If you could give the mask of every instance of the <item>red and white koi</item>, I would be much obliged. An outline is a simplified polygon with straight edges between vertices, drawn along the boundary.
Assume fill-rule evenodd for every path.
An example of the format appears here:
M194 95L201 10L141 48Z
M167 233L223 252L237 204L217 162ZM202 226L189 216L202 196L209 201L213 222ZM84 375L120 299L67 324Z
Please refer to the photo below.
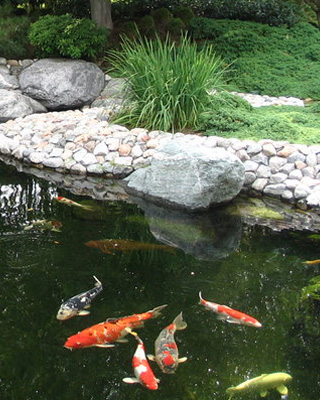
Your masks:
M144 313L132 315L114 319L110 319L92 326L76 334L69 337L63 346L69 349L77 349L89 347L101 347L103 348L114 347L114 342L122 343L128 340L123 338L133 329L144 327L144 321L149 319L156 318L161 314L161 310L168 305L162 305Z
M58 197L54 199L60 203L70 206L81 208L88 211L94 211L94 209L92 206L88 205L84 205L76 202L70 199L64 198L66 197L58 196Z
M176 330L182 330L187 327L187 323L183 320L182 311L173 321L173 322L161 331L158 337L155 342L155 355L148 355L148 360L156 361L159 367L164 373L171 374L175 372L180 362L181 363L187 361L187 357L179 358L179 354L177 345L175 341L174 336Z
M216 313L219 319L223 320L229 323L249 326L259 328L263 325L256 319L240 311L231 308L227 306L208 301L203 299L199 291L200 302L205 308Z
M150 390L157 390L158 388L159 379L156 378L154 374L146 357L145 348L143 341L139 337L135 332L131 332L135 337L138 341L137 347L133 357L132 364L135 376L136 377L125 378L122 380L126 383L132 384L139 383L144 387Z

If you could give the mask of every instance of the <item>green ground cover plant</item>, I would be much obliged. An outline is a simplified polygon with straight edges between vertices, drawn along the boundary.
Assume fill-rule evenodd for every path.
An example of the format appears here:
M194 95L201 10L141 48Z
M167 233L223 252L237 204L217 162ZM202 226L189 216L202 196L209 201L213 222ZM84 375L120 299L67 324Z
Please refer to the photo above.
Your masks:
M232 65L229 76L230 83L235 91L252 92L276 96L294 96L304 99L310 97L314 99L320 99L320 86L318 82L320 74L320 30L306 23L300 23L290 28L284 27L274 27L253 22L209 19L205 18L193 18L190 23L190 30L192 37L198 41L200 47L211 43L215 49L226 61Z
M307 145L315 144L320 142L320 103L315 103L306 107L284 106L273 106L254 108L245 100L228 92L222 92L214 96L211 110L201 116L199 128L205 136L215 135L230 138L234 137L243 140L247 139L258 140L264 139L279 140L286 140L292 143L309 144Z
M215 54L211 45L205 46L199 51L195 43L190 40L187 35L182 35L179 45L170 41L168 36L163 42L158 36L155 41L140 37L134 42L124 38L121 50L109 52L108 60L118 75L126 79L128 86L127 97L128 105L116 118L115 122L124 124L133 127L144 127L148 129L160 129L166 131L173 131L193 128L198 124L198 119L202 112L210 108L211 97L208 92L212 88L220 89L223 85L223 60Z

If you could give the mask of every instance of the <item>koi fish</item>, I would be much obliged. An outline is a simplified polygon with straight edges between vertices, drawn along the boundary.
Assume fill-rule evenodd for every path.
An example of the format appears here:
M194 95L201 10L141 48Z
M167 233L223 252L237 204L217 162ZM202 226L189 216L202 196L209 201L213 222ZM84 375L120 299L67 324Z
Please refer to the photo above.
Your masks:
M81 293L72 297L66 301L62 303L56 317L59 320L66 320L71 318L75 316L85 316L91 313L85 309L89 308L93 299L103 290L102 284L94 275L93 277L95 280L95 287L87 291Z
M54 199L60 203L70 206L72 206L76 207L81 208L84 210L90 211L94 211L94 209L93 207L89 205L85 205L78 203L74 201L61 196L58 196L58 197Z
M310 265L315 265L320 264L320 259L315 259L317 260L312 260L303 262L303 264Z
M143 342L135 332L131 332L135 337L138 341L137 347L133 357L132 364L135 376L135 378L123 378L123 382L131 384L140 383L144 387L150 390L157 390L158 388L159 379L156 378L154 374L146 357L145 351L145 347Z
M231 308L227 306L204 300L201 295L201 292L199 292L200 302L199 304L205 305L205 308L218 314L218 318L229 323L243 325L250 326L258 328L262 327L262 325L259 321L252 317L244 313L237 310Z
M162 372L169 374L175 373L179 363L187 361L187 357L179 358L179 354L176 342L175 343L174 336L176 330L184 330L187 326L186 322L183 320L182 311L173 321L173 322L161 331L158 337L155 342L155 355L148 355L148 359L152 361L156 361Z
M90 347L101 347L103 348L114 347L113 342L123 343L128 341L124 337L134 329L143 327L145 320L156 318L161 314L161 310L165 308L168 305L162 305L144 313L117 318L112 318L108 319L104 322L94 325L68 338L63 347L70 349L76 349Z
M230 395L229 400L235 395L239 393L240 395L246 392L258 392L261 397L266 397L270 389L276 389L282 396L280 397L284 400L288 398L288 388L284 385L291 381L292 377L288 374L283 372L277 372L275 373L267 374L263 374L255 378L246 381L242 383L235 387L231 387L226 390L226 393Z
M23 229L26 230L30 230L34 228L38 228L42 230L50 230L56 232L61 232L60 228L62 227L62 223L58 222L60 221L52 220L37 220L33 221Z
M118 239L106 239L104 240L89 241L85 243L86 246L99 249L103 252L107 254L115 254L114 251L130 251L151 250L162 250L172 252L176 251L171 247L172 246L141 242L128 240Z

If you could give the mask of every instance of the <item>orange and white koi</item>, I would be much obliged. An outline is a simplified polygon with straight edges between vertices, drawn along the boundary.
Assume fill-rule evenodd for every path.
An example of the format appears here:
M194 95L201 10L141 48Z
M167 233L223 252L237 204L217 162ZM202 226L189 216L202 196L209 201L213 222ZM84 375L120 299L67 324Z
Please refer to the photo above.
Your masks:
M161 331L158 337L155 342L155 355L148 355L149 360L156 361L159 367L164 373L171 374L175 372L180 362L181 363L187 361L187 357L179 358L179 354L177 345L174 339L174 335L177 330L182 330L187 327L187 323L183 320L182 311L173 321L173 322Z
M94 209L92 206L88 205L84 205L76 202L70 199L68 199L64 197L60 196L54 199L60 203L70 206L72 206L76 207L81 208L88 211L94 211Z
M139 383L144 387L150 390L157 390L158 388L159 379L156 378L154 374L146 357L145 348L143 341L139 337L135 332L132 332L138 341L137 347L133 357L132 364L135 376L135 378L124 378L123 381L130 384Z
M204 300L201 295L201 292L199 292L200 302L203 306L209 310L215 312L218 316L218 318L225 321L229 323L249 326L259 328L263 326L259 321L252 317L240 311L231 308L227 306Z
M63 346L69 349L77 349L89 347L101 347L103 348L114 347L114 342L122 343L128 340L123 338L133 329L144 327L144 321L150 319L156 318L161 314L161 310L165 308L168 305L162 305L144 313L127 316L114 319L108 319L104 322L92 326L76 334L69 337Z

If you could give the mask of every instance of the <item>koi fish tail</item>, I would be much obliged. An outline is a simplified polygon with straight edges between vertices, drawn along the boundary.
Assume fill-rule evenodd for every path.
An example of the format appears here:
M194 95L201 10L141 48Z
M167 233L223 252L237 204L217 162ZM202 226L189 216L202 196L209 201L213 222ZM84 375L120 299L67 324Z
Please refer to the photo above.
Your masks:
M199 298L200 298L199 304L204 304L205 302L203 298L202 297L202 293L200 290L199 294Z
M226 394L229 395L231 396L227 399L229 400L234 396L235 388L236 387L231 387L227 389L226 390Z
M143 344L143 342L140 338L138 334L134 331L133 331L130 329L126 329L127 332L133 336L134 336L137 341L141 344Z
M146 312L151 314L151 318L156 318L160 316L161 314L162 308L163 310L166 306L167 308L167 304L163 305L157 307L153 309L148 311L149 312Z
M97 287L101 287L102 285L102 283L95 277L97 276L93 276L93 277L95 280L96 281L95 286Z
M187 323L183 320L182 312L174 319L173 324L175 324L176 328L176 330L182 330L186 328L187 327Z
M77 206L83 209L83 210L90 211L94 211L94 207L93 206L80 204L76 203L79 205Z

